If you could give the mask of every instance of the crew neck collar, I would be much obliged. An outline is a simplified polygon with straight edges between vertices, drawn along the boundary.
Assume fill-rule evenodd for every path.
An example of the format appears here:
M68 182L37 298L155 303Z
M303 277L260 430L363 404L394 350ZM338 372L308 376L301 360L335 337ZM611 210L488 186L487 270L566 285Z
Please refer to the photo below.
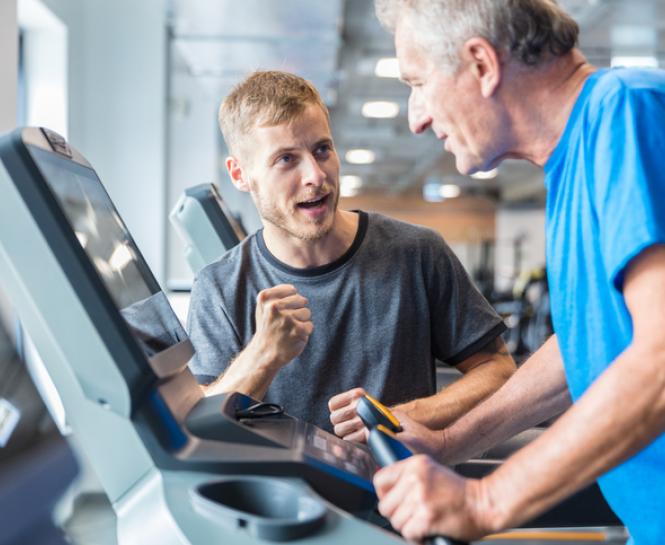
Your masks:
M265 259L275 267L282 271L295 276L306 277L314 277L329 273L341 267L349 261L356 253L363 241L367 230L368 222L368 216L366 212L359 210L353 210L359 215L357 230L353 241L351 245L344 254L335 260L327 264L319 266L303 268L293 267L279 260L271 253L266 244L263 234L263 228L257 231L256 238L259 250Z

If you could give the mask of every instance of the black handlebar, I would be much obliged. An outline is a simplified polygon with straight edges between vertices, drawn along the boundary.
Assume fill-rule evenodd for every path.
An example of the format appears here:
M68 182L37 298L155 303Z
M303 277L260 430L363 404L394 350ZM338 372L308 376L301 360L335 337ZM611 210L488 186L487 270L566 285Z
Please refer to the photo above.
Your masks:
M379 425L370 429L368 440L368 446L375 460L379 466L384 467L403 459L407 458L413 454L407 447L396 438L392 432L383 426ZM465 542L442 536L430 536L423 541L427 545L469 545Z

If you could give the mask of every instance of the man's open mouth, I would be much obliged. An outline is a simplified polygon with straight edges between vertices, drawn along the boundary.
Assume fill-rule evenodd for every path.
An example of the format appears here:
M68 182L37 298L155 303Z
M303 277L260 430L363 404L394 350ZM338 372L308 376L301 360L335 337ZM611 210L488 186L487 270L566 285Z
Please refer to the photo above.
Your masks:
M329 195L325 195L320 197L306 201L301 202L297 204L298 207L307 209L316 208L320 206L324 205L327 200Z

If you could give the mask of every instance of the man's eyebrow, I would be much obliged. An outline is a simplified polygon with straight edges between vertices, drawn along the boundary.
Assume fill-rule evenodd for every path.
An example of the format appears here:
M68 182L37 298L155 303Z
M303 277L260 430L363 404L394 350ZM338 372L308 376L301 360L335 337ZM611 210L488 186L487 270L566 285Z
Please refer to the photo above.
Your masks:
M327 144L333 146L333 142L332 138L328 137L326 137L319 140L315 143L314 147L317 148L322 145Z
M290 147L282 147L278 148L270 154L269 158L272 160L283 154L289 153L294 151L298 148L292 146Z

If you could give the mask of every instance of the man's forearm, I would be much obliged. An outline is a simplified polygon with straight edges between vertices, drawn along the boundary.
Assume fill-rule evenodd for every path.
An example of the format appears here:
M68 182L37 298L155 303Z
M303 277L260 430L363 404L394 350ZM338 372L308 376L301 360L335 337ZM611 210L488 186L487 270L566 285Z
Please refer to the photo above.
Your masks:
M510 458L483 483L491 506L497 513L496 526L502 528L514 526L529 519L560 501L637 452L665 431L665 356L652 350L643 350L631 345L589 389L582 398L543 435Z
M441 448L441 459L448 464L459 463L479 454L491 447L566 410L571 402L566 383L563 365L556 337L552 336L536 353L531 356L503 386L490 397L443 431L443 438Z
M236 357L231 363L226 371L213 382L203 387L206 396L230 392L239 392L257 399L262 399L279 369L274 362L274 357L269 353L261 349L253 339Z
M509 379L515 368L511 357L497 356L472 369L455 382L432 396L415 400L395 407L408 414L411 418L432 429L441 429L458 419L494 392Z
M412 419L432 429L442 429L456 420L498 389L515 371L515 364L506 346L501 337L497 336L481 349L456 366L464 374L461 378L432 396L415 400L393 407L405 413Z

